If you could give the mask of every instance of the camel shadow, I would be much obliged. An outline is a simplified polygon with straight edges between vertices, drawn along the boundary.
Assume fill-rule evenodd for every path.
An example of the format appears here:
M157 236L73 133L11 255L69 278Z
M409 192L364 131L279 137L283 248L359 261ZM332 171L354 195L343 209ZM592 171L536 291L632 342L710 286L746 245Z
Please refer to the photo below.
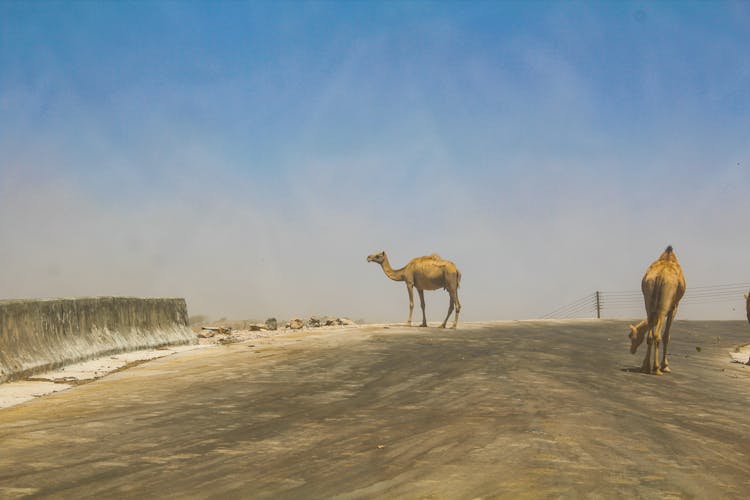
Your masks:
M638 367L624 367L620 369L620 371L628 373L633 373L647 375L653 375L653 373L643 372L641 366L636 366ZM671 373L669 372L663 372L665 375Z
M642 373L641 371L641 367L639 366L635 367L625 367L620 369L620 371L624 372L633 373Z

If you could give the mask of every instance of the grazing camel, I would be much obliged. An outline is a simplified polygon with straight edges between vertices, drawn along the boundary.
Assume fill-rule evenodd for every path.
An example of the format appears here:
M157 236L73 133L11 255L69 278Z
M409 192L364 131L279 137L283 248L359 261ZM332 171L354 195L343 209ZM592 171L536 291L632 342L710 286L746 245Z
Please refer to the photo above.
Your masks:
M633 355L648 333L647 352L641 368L642 372L660 375L664 372L670 372L667 356L667 350L671 325L677 310L678 304L686 290L685 279L680 266L671 246L668 246L658 259L649 266L642 280L642 289L647 315L647 319L640 322L636 325L631 325L631 331L629 335L631 342L630 351ZM664 343L661 367L658 363L658 349L663 337ZM652 347L654 351L654 358L652 364L650 358Z
M388 277L395 281L405 281L409 297L409 316L407 324L411 327L413 308L413 288L416 287L419 295L423 318L422 327L427 327L425 309L424 290L436 290L442 288L448 291L450 298L450 304L447 316L440 327L444 329L455 305L455 320L452 328L456 328L461 307L457 292L460 282L461 274L453 262L442 259L438 254L414 258L403 268L395 270L391 268L385 251L367 256L367 262L375 262L381 265L383 270Z

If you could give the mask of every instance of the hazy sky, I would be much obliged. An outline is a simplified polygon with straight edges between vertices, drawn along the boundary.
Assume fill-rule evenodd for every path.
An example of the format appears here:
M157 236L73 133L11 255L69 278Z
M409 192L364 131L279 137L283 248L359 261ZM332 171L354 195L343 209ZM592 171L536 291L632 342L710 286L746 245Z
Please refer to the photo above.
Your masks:
M0 2L0 298L111 295L186 297L191 314L247 318L303 316L318 313L378 320L404 320L408 310L406 290L364 259L370 253L386 249L394 266L403 266L410 258L435 252L455 262L464 275L460 292L465 320L530 318L597 290L639 290L643 272L668 244L673 245L691 286L750 282L750 4L746 2L225 2L4 2ZM741 296L735 302L683 308L680 317L745 318ZM442 320L448 305L443 291L427 293L428 320Z

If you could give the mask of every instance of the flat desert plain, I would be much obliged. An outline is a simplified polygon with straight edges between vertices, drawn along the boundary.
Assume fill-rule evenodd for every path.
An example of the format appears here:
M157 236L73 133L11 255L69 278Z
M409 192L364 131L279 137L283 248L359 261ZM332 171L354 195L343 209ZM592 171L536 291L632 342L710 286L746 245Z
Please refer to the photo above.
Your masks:
M638 373L644 351L631 356L625 320L465 322L456 330L385 325L293 332L210 348L182 351L110 374L95 381L0 410L0 498L394 498L745 498L750 488L750 370L747 364L750 327L746 322L675 321L669 348L672 373L659 376Z

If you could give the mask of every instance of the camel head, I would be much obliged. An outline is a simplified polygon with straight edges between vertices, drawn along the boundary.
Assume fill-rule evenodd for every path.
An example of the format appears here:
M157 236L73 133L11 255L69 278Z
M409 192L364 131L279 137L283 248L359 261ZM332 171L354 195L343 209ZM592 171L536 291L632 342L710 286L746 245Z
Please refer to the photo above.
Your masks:
M635 354L638 348L643 342L648 326L647 322L648 321L644 320L635 325L629 325L630 330L629 337L631 341L630 353Z
M375 262L382 265L386 258L386 254L383 250L382 252L374 254L372 254L367 257L367 261L370 262Z

